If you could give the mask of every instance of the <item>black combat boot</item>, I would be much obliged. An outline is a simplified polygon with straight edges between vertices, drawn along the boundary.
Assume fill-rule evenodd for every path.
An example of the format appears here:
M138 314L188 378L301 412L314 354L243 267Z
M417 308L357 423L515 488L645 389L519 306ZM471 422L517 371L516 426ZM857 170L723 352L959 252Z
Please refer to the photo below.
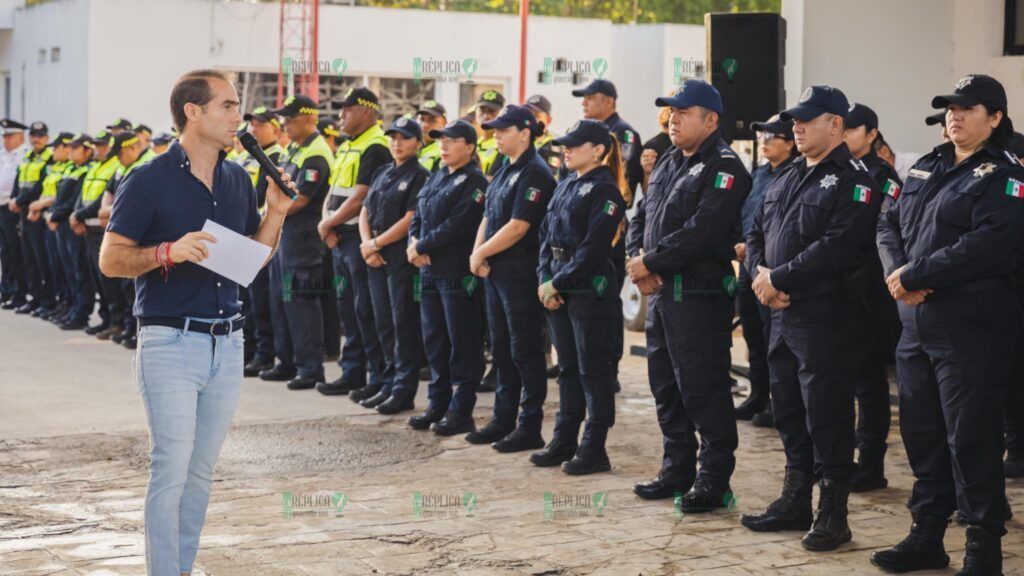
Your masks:
M729 484L718 485L703 478L698 477L692 488L682 496L679 502L679 508L682 512L691 513L702 513L711 512L716 509L725 508L732 509L736 503Z
M608 429L604 426L596 426L588 422L585 429L580 447L575 456L562 464L561 468L564 473L571 475L584 475L610 471L611 465L605 447Z
M997 532L975 525L969 525L966 529L966 552L962 568L955 576L1003 576L1002 565L1001 538L1005 531Z
M789 530L807 531L811 526L813 521L812 504L812 493L814 478L810 472L787 468L780 498L770 504L762 515L743 515L740 520L742 525L754 531L765 532Z
M578 449L578 441L580 422L571 422L556 418L556 422L552 440L542 450L532 453L529 459L531 463L539 467L547 467L558 466L574 457Z
M950 560L944 549L943 539L948 523L948 519L916 513L909 535L902 541L889 549L875 552L869 557L872 564L888 572L899 573L921 570L937 570L947 568Z
M880 457L865 457L862 453L856 470L850 482L851 486L850 491L854 493L859 493L882 489L887 487L888 482L884 474L884 454Z
M849 483L827 478L823 478L819 483L819 504L814 516L814 522L809 532L803 537L801 541L805 549L813 551L832 551L853 538L847 522L848 511L847 504L850 491Z

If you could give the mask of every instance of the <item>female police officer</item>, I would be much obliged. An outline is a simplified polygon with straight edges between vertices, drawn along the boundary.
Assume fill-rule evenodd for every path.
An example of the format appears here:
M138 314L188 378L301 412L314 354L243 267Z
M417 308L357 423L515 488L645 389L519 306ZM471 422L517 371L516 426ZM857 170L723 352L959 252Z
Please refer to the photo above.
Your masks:
M893 548L872 554L871 563L891 572L944 568L950 562L942 543L949 515L956 509L960 521L966 525L966 554L961 575L1001 575L1001 540L1008 511L1002 467L1004 402L1010 377L1009 371L1018 329L1016 303L1011 282L1015 248L1024 218L1024 166L1006 147L1013 134L1003 85L985 75L968 75L956 83L954 94L934 98L932 107L945 108L950 140L916 162L900 195L879 222L877 239L890 293L897 300L903 330L897 353L900 401L900 427L907 455L916 479L909 503L914 521L909 536Z
M429 175L428 170L419 163L417 158L422 138L422 130L418 122L400 116L385 133L388 137L393 161L377 170L374 175L360 215L359 229L362 241L360 251L368 266L369 285L377 330L385 359L385 372L393 375L390 397L375 407L380 414L392 414L411 409L418 385L418 370L421 353L418 306L414 296L413 286L416 269L406 258L408 228L416 207L417 195Z
M538 466L560 465L566 474L587 474L611 470L605 446L608 429L614 425L614 369L615 315L621 315L618 280L612 260L613 246L625 209L622 193L624 183L618 145L605 124L591 120L581 120L556 143L565 147L565 166L576 173L561 182L556 190L541 230L538 297L547 309L551 334L558 354L560 402L552 441L541 451L531 455L531 462ZM578 430L589 408L589 416L581 444L577 451Z
M477 278L470 273L469 264L475 233L482 219L487 182L474 158L477 136L476 130L467 122L460 120L449 123L444 129L431 131L430 136L440 140L443 167L432 174L418 195L416 212L410 223L407 259L421 270L421 314L423 342L431 372L431 379L428 385L428 407L424 414L410 418L409 425L416 429L429 428L439 435L446 436L475 431L472 415L482 371L482 327L481 301Z
M485 217L477 233L475 248L470 257L470 269L476 276L485 277L487 314L489 321L493 363L497 371L497 383L493 417L486 427L466 437L473 444L489 444L502 453L544 448L541 425L547 388L546 364L543 347L543 308L536 298L536 285L532 280L538 264L539 239L537 230L545 214L555 183L550 171L538 156L533 140L543 132L533 113L527 107L511 105L498 116L482 125L494 131L498 151L508 159L497 170L488 188Z

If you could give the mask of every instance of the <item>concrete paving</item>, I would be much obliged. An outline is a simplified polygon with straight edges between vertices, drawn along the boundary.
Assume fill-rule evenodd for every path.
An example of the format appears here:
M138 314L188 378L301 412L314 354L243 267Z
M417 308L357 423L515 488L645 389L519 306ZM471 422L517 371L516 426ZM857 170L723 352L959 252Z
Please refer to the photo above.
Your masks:
M623 392L617 397L618 421L609 438L612 473L578 478L528 464L525 454L505 455L457 438L443 439L405 427L406 415L385 418L342 397L325 398L313 391L289 392L280 384L247 379L235 423L220 460L195 574L220 575L616 575L708 574L721 575L838 575L879 573L867 562L871 551L894 544L904 536L911 520L904 506L912 481L895 422L887 461L890 489L850 498L853 541L835 553L817 554L802 550L798 533L755 534L738 525L740 513L762 510L779 493L784 459L777 433L741 423L737 470L734 477L735 509L711 515L678 514L671 501L645 502L632 495L631 485L658 472L662 444L641 358L626 357L622 367ZM80 333L61 332L48 323L3 312L0 323L0 574L143 575L143 511L148 447L143 412L130 371L131 352ZM1024 531L1015 518L1004 541L1006 574L1024 574ZM953 574L963 557L963 531L953 526L945 539L955 568L922 574ZM557 404L556 385L551 381L544 431L548 438ZM1024 510L1024 482L1010 482L1008 495L1015 509ZM481 394L476 413L480 426L488 418L494 394ZM642 344L642 335L630 333L626 344ZM743 349L739 339L733 357L741 362ZM425 407L425 390L421 390L416 408ZM327 376L336 377L339 368L330 364Z

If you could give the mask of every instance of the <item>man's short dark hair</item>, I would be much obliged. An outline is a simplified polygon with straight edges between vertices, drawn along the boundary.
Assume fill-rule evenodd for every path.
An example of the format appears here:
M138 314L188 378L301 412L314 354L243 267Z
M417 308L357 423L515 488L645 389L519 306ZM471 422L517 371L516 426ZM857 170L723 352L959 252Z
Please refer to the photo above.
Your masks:
M227 72L210 69L201 69L188 72L177 80L172 90L170 98L170 106L174 125L179 133L183 132L187 121L184 106L189 103L204 106L212 100L213 92L208 81L213 78L219 79L232 84L234 80L233 75Z

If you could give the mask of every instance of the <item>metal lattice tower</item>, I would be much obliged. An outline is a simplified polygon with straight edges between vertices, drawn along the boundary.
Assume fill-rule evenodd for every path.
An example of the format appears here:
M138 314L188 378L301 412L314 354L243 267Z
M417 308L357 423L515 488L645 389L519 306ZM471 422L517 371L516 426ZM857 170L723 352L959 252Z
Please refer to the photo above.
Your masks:
M288 95L300 93L316 98L319 92L318 39L318 24L319 0L280 0L279 40L280 44L277 89L277 107L281 106Z

